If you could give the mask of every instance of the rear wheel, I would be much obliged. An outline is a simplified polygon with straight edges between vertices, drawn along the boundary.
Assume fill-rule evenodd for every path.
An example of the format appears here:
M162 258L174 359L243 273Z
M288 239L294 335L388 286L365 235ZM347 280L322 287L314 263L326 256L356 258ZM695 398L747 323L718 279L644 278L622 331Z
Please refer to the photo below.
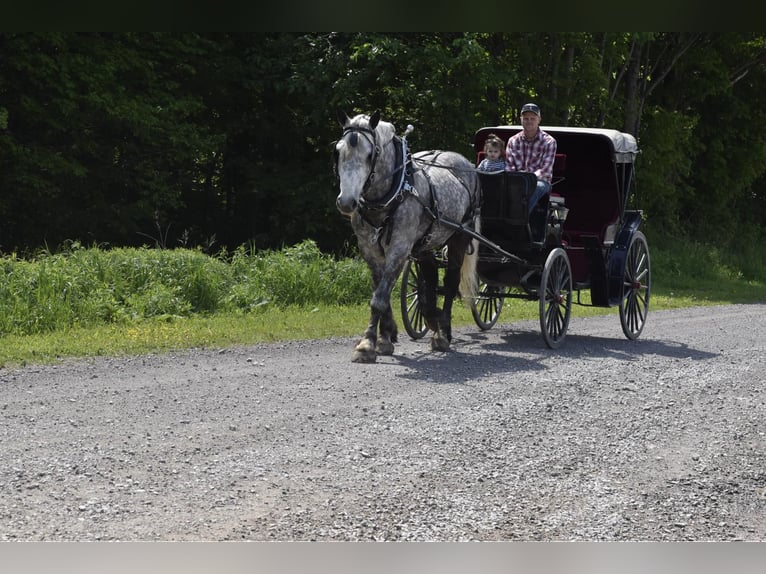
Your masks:
M650 257L646 238L640 231L636 231L631 239L627 254L622 286L622 291L619 310L620 319L623 332L628 339L634 340L639 337L644 327L648 313L651 284Z
M418 262L410 259L405 265L402 275L400 301L403 323L406 331L412 339L419 339L425 336L429 329L422 314L418 298L418 282L420 274L420 266Z
M478 296L473 301L471 305L471 311L476 324L483 330L487 330L491 328L496 324L503 306L504 298L501 296L506 292L506 288L495 286L491 286L486 283L481 282Z
M543 269L539 291L540 321L541 332L546 345L553 350L560 347L566 336L571 313L572 293L572 279L571 268L567 254L563 248L557 247L550 252L547 258Z

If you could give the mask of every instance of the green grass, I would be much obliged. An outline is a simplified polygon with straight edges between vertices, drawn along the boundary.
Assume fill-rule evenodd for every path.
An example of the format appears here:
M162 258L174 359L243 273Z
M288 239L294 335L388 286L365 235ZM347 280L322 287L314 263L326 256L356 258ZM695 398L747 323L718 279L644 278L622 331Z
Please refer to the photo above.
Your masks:
M67 357L118 356L192 348L216 348L293 339L312 339L354 334L366 322L368 310L362 305L343 307L322 305L314 308L301 307L271 308L256 314L224 313L208 316L193 315L188 317L172 316L118 324L106 324L89 327L77 327L30 335L7 335L1 339L0 366L23 365L33 363L49 363Z
M370 282L367 268L358 258L337 260L320 252L312 241L281 250L256 253L243 248L211 257L197 250L117 249L108 250L71 244L57 253L43 252L28 260L11 255L0 258L0 367L53 362L65 357L112 356L158 352L195 347L216 348L273 341L361 335L367 323ZM662 238L650 244L653 278L650 310L673 309L691 306L766 301L766 256L753 248L750 252L729 254L717 247ZM500 322L538 319L538 308L535 302L506 300ZM574 306L572 318L617 313L616 308ZM474 324L469 308L458 302L454 311L454 323L460 327ZM396 287L393 300L395 316L404 337Z

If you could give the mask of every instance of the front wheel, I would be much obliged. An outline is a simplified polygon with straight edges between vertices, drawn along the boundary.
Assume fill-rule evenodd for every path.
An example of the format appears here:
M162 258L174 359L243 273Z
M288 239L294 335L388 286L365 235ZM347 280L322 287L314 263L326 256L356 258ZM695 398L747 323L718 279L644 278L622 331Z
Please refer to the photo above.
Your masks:
M651 284L650 257L646 238L640 231L636 231L631 239L627 254L622 286L619 312L622 329L628 339L634 340L639 337L644 327L648 313Z
M571 313L572 293L572 276L570 263L564 248L558 247L549 252L542 274L539 292L539 305L541 333L547 346L552 349L560 347L566 336Z
M420 274L420 266L418 262L411 259L406 262L402 275L400 302L403 323L406 331L412 339L420 339L425 336L429 329L423 316L420 307L418 296L418 282Z
M503 306L504 298L503 296L507 289L502 287L491 286L486 283L481 282L478 296L472 301L471 310L474 319L478 327L483 330L488 330L496 324Z

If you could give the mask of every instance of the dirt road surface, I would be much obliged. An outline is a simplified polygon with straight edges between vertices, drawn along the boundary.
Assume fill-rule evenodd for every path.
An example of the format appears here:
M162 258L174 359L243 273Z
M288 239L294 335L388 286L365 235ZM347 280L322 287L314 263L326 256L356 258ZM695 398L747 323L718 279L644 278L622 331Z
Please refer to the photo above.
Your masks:
M354 339L333 339L222 349L196 349L164 355L65 361L59 365L0 369L0 540L43 541L196 541L249 540L400 541L531 540L626 541L766 541L766 303L652 312L640 340L625 340L616 315L572 320L565 345L555 352L544 347L537 322L499 324L485 333L474 327L457 329L450 353L430 353L427 339L412 341L403 335L393 355L364 366L350 361Z

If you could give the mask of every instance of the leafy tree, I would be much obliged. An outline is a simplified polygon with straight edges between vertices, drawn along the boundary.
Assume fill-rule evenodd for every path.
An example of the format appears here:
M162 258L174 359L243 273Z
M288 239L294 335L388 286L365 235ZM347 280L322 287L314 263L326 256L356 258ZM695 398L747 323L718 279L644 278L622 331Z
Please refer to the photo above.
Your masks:
M186 89L186 80L193 72L192 59L197 56L199 36L163 34L92 34L45 33L39 34L4 34L0 40L3 57L0 67L0 81L5 87L1 102L7 114L7 126L0 136L0 187L3 199L0 205L0 215L5 223L0 234L0 245L32 247L46 242L55 245L67 239L131 243L141 229L151 230L152 222L179 205L182 190L195 175L194 164L209 144L207 133L192 120L202 112L200 99Z
M151 242L170 247L178 244L234 248L245 243L270 249L312 238L324 250L345 251L354 241L350 228L335 210L331 160L332 142L340 135L334 110L370 113L377 109L402 132L410 122L416 128L409 141L413 149L455 149L471 159L473 134L481 126L517 123L519 106L531 99L542 105L544 124L617 128L637 135L642 152L637 165L639 204L646 212L649 226L691 235L739 238L744 233L753 244L763 237L765 123L766 35L758 33L595 32L407 33L0 33L0 250L35 249L46 243L55 246L68 239L124 245Z

